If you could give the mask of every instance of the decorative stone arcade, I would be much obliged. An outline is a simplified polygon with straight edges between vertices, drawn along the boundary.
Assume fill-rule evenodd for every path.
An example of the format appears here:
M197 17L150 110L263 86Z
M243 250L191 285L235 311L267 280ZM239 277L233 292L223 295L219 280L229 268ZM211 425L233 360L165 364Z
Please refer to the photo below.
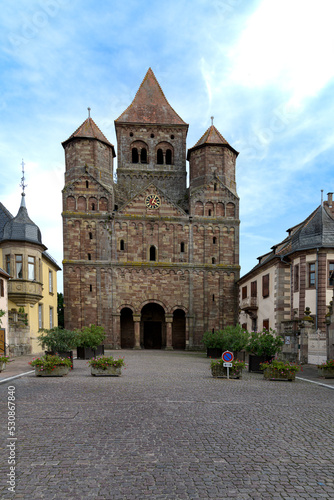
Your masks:
M128 307L122 308L120 316L120 335L122 348L147 349L164 349L168 350L177 349L185 349L186 345L186 316L184 311L180 309L176 309L172 314L167 314L162 306L156 303L149 303L142 307L141 314L136 314Z

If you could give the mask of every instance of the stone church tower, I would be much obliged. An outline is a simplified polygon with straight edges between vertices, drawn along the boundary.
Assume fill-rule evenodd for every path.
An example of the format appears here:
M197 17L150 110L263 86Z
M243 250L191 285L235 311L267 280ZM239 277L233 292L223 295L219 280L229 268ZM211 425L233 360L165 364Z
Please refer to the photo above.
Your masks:
M236 281L239 277L239 200L236 192L235 165L238 154L212 124L186 156L186 139L188 126L169 104L151 69L149 69L133 101L115 122L117 138L117 183L114 182L113 160L115 156L114 148L90 117L63 143L66 161L65 184L63 191L64 281L65 328L78 328L91 323L104 326L107 332L107 345L111 347L184 349L199 348L203 332L236 323L238 314ZM190 183L187 189L186 158L189 162Z

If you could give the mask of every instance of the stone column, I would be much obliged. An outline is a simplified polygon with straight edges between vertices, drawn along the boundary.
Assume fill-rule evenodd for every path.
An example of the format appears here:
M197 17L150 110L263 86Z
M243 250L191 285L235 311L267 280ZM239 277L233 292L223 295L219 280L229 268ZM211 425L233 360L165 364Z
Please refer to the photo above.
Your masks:
M172 327L173 317L171 314L170 316L166 316L166 320L165 318L166 324L166 345L165 350L173 350L172 339Z
M135 344L133 349L141 349L140 342L140 327L141 315L133 315L134 327L134 336Z

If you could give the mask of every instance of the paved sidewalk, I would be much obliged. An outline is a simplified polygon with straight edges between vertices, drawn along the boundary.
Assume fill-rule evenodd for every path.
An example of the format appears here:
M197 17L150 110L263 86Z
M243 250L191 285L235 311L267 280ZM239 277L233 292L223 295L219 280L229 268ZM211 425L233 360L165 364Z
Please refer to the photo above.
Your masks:
M42 378L29 374L0 385L0 437L4 444L0 472L0 499L46 500L74 500L87 499L107 500L156 499L167 500L190 499L284 500L334 499L334 469L332 440L334 423L334 392L322 386L299 380L292 382L273 382L265 380L261 374L244 374L242 380L212 379L209 368L210 362L202 353L122 350L112 352L116 357L124 356L127 365L120 378L91 377L87 361L75 359L73 371L63 378ZM15 440L8 433L7 425L14 420L6 401L15 392ZM8 491L10 477L15 484L15 492ZM15 470L10 470L9 459L15 462Z

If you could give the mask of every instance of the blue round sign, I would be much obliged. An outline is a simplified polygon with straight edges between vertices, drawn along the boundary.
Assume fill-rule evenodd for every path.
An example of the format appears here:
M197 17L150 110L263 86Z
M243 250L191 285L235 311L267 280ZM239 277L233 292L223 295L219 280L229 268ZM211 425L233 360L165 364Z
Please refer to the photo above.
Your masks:
M229 351L225 351L222 355L222 357L223 361L228 362L232 362L234 358L234 357L233 353Z

